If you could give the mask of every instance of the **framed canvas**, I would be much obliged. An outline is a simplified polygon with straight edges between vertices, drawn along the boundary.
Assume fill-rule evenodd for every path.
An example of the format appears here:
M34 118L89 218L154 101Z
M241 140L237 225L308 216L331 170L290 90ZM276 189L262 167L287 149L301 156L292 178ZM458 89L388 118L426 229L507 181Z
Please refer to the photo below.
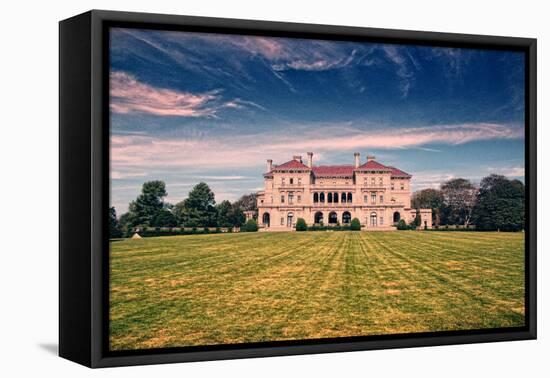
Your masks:
M94 10L60 22L60 200L59 353L63 357L90 367L100 367L531 339L536 338L536 46L535 39L117 12Z

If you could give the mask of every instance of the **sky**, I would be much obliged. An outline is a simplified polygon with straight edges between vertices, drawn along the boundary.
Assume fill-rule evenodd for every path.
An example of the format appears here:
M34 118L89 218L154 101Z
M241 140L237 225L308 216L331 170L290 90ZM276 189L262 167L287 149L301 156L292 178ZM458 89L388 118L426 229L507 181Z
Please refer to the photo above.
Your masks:
M353 152L360 152L363 163L367 154L374 155L379 163L395 166L411 174L413 190L438 186L450 178L463 177L476 182L492 172L524 181L524 56L521 52L340 41L335 41L113 28L110 35L111 202L119 215L128 210L128 203L137 197L144 181L164 180L168 194L166 201L176 203L184 199L195 184L204 181L213 189L217 201L238 199L241 195L262 190L267 158L280 165L297 155L313 152L314 165L354 164Z

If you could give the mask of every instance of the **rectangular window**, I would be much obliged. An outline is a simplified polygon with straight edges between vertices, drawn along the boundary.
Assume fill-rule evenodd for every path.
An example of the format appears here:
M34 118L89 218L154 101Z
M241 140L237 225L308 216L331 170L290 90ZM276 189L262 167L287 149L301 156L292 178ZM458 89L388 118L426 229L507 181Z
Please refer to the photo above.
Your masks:
M365 178L364 181L364 186L367 186L368 184L367 178Z
M285 202L285 198L284 195L281 195L281 203L284 203Z
M374 204L376 203L376 193L372 193L371 196L371 203Z
M281 181L281 185L284 186L285 184L285 178L282 178Z
M384 203L384 196L382 195L380 195L380 202L381 204Z
M290 185L292 185L294 181L293 178L290 178L289 183L290 181Z
M394 183L392 183L391 186L391 190L394 190Z
M297 197L297 202L300 203L301 203L301 197L299 194Z
M298 178L298 185L301 185L301 178Z
M404 184L402 183L401 182L400 189L402 190L406 189L405 188Z
M383 184L383 179L381 176L379 179L379 186L381 186L382 188Z
M280 220L280 225L283 226L284 226L284 217L281 217Z
M289 193L288 196L288 203L291 204L293 203L293 197L294 199L293 193Z
M368 203L368 197L366 194L364 197L364 202L367 203Z
M374 187L375 185L375 178L373 178L375 177L371 178L371 186Z

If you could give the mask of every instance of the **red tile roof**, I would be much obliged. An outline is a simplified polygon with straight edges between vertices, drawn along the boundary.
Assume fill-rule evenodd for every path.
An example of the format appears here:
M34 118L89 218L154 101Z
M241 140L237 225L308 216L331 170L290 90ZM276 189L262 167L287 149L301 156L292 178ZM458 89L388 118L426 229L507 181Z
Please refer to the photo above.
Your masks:
M350 165L335 165L331 166L314 166L312 170L316 176L332 176L330 177L339 176L353 176L354 166Z
M327 176L334 177L336 176L349 177L353 176L354 170L379 171L391 171L392 177L405 177L409 178L413 176L399 169L392 166L386 166L374 160L371 160L356 168L352 165L347 165L313 166L312 170L315 176ZM265 174L267 175L274 171L283 170L310 170L308 166L297 160L294 159L277 166L273 166L272 171Z
M412 177L411 175L399 169L392 166L389 166L387 167L391 169L391 172L392 176L397 177Z
M359 170L370 170L383 171L387 171L391 170L390 168L381 164L374 160L370 160L365 163L357 168Z
M294 160L294 159L280 165L276 166L273 167L272 171L279 170L290 170L294 169L299 170L306 169L308 171L309 167L297 160Z

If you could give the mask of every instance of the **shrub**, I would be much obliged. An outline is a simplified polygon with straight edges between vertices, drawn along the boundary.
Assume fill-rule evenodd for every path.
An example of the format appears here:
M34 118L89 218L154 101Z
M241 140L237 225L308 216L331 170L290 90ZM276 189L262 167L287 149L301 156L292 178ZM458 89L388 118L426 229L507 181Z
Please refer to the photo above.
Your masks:
M360 231L361 229L361 225L359 219L355 218L353 218L351 222L350 230L351 229L353 231Z
M257 232L258 230L258 226L257 222L253 219L249 219L242 228L242 231L247 232Z
M304 219L302 218L298 218L296 224L296 231L307 231L307 225Z
M404 219L400 219L398 223L397 224L397 229L400 230L408 230L409 228L409 227L406 223Z

